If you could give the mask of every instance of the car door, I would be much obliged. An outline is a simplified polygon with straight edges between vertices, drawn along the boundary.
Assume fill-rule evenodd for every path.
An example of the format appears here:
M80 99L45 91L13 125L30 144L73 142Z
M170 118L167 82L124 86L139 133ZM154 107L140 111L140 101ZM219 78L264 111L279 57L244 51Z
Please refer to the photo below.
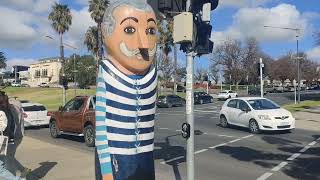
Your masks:
M236 100L230 100L228 103L226 108L228 109L225 112L225 114L229 123L234 124L235 122L236 114L235 114L237 110L237 101L239 100L234 99Z
M238 118L236 118L236 121L237 125L241 126L248 127L249 121L251 118L251 110L249 106L245 101L241 100L239 100L238 103Z
M76 132L78 133L81 128L82 124L81 119L82 121L82 108L84 108L85 100L84 98L76 98L68 102L61 112L62 128L63 131L72 132Z

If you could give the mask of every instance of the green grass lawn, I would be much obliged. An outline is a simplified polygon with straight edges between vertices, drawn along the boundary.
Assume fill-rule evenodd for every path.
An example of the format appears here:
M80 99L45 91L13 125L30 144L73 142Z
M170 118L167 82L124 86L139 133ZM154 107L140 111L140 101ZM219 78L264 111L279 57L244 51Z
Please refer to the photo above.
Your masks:
M3 90L7 93L9 97L16 97L21 100L30 100L31 102L44 104L47 108L48 110L53 111L57 110L62 104L62 89L58 88L19 88L9 87ZM94 95L95 93L95 89L85 90L81 89L77 89L76 91L76 95ZM74 97L75 93L74 89L71 89L67 90L67 101Z
M285 105L284 108L292 112L299 111L306 109L308 109L312 107L320 106L320 101L303 101L299 104L295 104Z

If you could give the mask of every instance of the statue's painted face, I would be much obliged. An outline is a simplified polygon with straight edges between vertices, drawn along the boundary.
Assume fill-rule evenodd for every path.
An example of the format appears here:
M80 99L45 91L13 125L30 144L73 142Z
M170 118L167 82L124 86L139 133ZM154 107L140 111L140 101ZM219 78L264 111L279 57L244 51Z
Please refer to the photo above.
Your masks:
M115 19L116 23L114 30L110 36L104 36L104 41L107 48L109 59L117 66L119 70L127 74L141 74L145 73L153 62L156 51L157 36L156 35L157 31L156 18L154 13L150 12L140 11L136 9L125 6L121 6L116 8L113 14Z

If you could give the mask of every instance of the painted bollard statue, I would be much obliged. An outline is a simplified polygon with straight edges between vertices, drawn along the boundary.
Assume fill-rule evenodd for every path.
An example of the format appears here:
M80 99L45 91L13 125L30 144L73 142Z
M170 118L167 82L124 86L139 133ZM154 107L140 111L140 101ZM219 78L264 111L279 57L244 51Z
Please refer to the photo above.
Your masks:
M116 0L111 2L105 13L103 21L102 30L103 41L107 51L106 59L99 64L99 69L97 82L96 105L96 146L98 157L98 162L95 169L99 169L103 179L126 180L151 180L155 179L153 154L154 144L154 127L157 75L153 63L156 50L157 37L156 36L157 28L155 15L151 7L147 4L146 0Z

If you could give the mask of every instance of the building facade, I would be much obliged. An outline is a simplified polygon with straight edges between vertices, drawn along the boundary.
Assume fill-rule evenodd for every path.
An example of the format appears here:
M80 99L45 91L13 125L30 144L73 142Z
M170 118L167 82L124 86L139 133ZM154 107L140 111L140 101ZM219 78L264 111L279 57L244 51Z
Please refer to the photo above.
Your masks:
M29 72L29 77L28 84L33 87L39 86L42 83L47 83L52 86L54 86L58 85L59 81L59 76L62 65L61 60L58 58L47 58L43 59L40 59L38 63L32 64L30 65Z

